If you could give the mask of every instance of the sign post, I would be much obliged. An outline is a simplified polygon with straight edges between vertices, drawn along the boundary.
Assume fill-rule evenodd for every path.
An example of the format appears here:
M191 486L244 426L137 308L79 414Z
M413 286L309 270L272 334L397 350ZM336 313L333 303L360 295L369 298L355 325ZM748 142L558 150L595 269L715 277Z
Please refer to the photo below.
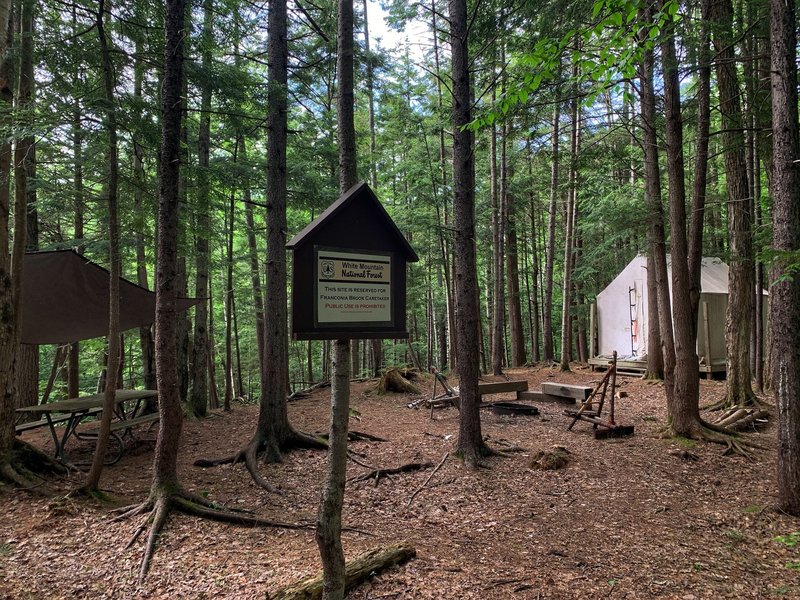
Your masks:
M350 189L287 244L293 255L292 276L292 335L294 339L358 339L407 338L406 323L406 263L419 261L416 254L366 183L361 183Z

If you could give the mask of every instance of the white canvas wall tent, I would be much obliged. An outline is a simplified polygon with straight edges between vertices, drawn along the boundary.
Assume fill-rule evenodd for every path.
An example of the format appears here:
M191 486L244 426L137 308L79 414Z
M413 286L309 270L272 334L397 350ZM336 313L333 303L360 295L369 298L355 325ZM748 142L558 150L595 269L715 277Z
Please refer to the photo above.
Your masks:
M591 365L596 366L605 366L613 351L617 350L621 368L643 371L647 353L648 309L647 279L648 275L646 256L640 255L635 257L597 297ZM713 372L724 372L726 355L725 338L725 317L728 295L728 265L718 258L703 258L701 270L701 295L698 310L698 323L697 350L700 361L699 369L710 377ZM671 256L667 257L671 298Z

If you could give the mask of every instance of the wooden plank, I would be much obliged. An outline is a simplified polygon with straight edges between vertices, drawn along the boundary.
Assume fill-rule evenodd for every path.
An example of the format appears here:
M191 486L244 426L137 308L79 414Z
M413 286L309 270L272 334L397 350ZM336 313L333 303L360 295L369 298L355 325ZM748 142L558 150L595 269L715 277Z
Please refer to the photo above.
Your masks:
M49 425L48 421L44 419L40 420L34 421L15 426L15 432L16 434L42 427L48 427ZM51 421L55 424L70 420L70 415L66 415L59 417L54 417Z
M479 383L478 388L479 395L483 395L510 392L519 392L528 390L528 382L525 380L515 380L513 381L483 383Z
M594 388L586 386L572 385L554 382L552 383L542 383L541 388L544 393L555 396L559 396L567 398L573 398L579 400L583 400L587 399Z
M33 421L14 426L17 435L23 432L42 427L48 427L50 423L45 419ZM53 424L57 424L69 421L73 416L69 414L58 416L52 416L51 419ZM91 416L99 414L103 410L100 408L96 408L86 411L86 415Z
M156 422L160 419L159 413L150 413L130 419L112 421L110 431L113 432L129 429L135 426ZM96 435L100 427L100 421L94 421L87 426L81 433L83 435Z
M522 391L517 393L517 400L521 401L544 402L554 402L566 404L573 404L577 401L573 398L570 398L550 395L538 390L532 391Z

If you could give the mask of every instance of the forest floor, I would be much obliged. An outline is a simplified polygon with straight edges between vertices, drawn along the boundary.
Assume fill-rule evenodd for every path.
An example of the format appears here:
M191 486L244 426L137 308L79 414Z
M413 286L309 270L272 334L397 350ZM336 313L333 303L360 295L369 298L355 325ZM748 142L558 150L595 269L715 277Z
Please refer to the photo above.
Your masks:
M347 595L352 599L404 599L737 598L800 597L800 548L774 540L800 530L799 522L775 511L775 427L773 422L747 437L765 447L750 460L740 456L723 456L720 446L659 438L665 419L663 387L623 376L618 380L629 395L617 402L617 422L636 425L634 437L595 441L590 424L580 422L569 432L562 406L542 404L539 417L506 417L482 410L482 429L490 444L512 443L528 450L488 460L491 468L471 472L452 454L409 506L409 501L433 469L399 474L387 479L347 483L343 524L369 533L347 532L342 536L348 558L376 546L407 540L418 550L416 559L380 574ZM320 565L313 530L249 529L173 514L160 538L150 573L143 586L136 582L144 539L124 549L140 521L111 522L110 508L70 497L38 498L17 490L0 493L0 598L263 598L289 583L318 572ZM242 465L204 469L191 466L196 459L222 457L245 445L257 420L257 406L236 404L233 411L185 423L181 439L180 477L187 488L228 506L253 509L260 516L286 521L314 521L326 466L326 453L306 450L289 453L282 464L262 466L262 473L284 493L276 496L256 487ZM458 433L458 412L453 408L431 412L407 408L415 396L372 393L377 381L352 383L351 406L357 411L350 428L387 438L386 442L352 442L361 462L383 468L424 461L436 464L453 449ZM152 443L143 443L106 471L101 486L133 503L146 497L150 482ZM288 405L293 426L309 432L327 430L330 390L324 388ZM568 374L540 367L507 371L512 379L528 378L532 390L544 381L590 384L602 376L580 366ZM572 461L562 470L540 471L529 468L532 453L557 445L567 448ZM703 405L724 395L724 382L701 381ZM25 440L50 449L48 431L26 433ZM65 493L79 482L77 474L53 483ZM349 461L348 478L369 472L365 467ZM669 451L688 450L699 460L685 460ZM423 396L429 397L433 379L423 375Z

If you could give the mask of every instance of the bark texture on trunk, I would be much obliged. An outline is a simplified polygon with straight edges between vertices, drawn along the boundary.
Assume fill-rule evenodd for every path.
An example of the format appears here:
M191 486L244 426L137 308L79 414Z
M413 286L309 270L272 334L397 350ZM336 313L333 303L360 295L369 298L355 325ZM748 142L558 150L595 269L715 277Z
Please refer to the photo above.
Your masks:
M115 80L105 25L107 14L104 0L99 0L96 23L100 43L103 72L103 85L107 107L104 117L104 125L107 135L107 165L108 177L106 191L107 195L109 250L110 267L109 272L109 314L108 355L103 406L96 446L91 467L84 485L86 489L95 491L99 485L110 435L110 428L115 406L115 397L119 375L121 345L119 332L120 306L119 286L121 273L121 264L119 252L118 199L118 182L119 178L118 159L117 126L115 107Z
M661 46L664 84L667 168L669 181L669 191L672 273L672 323L674 335L675 368L672 394L667 394L668 401L673 403L667 408L673 423L685 428L680 433L689 433L687 427L697 427L699 420L699 392L698 359L696 348L695 316L692 312L691 287L691 274L688 255L687 222L685 205L686 197L684 178L683 138L678 69L673 37L669 35Z
M203 81L201 92L200 119L197 142L197 158L198 162L196 204L195 279L195 297L208 298L210 251L209 247L210 223L210 139L212 90L210 81ZM202 300L195 308L191 368L191 381L188 404L193 414L198 417L206 417L208 404L208 372L207 361L208 339L208 304ZM210 48L213 23L213 14L210 0L203 0L203 25L201 37L202 63L204 69L211 69L211 57Z
M323 565L323 599L328 600L339 600L344 597L345 583L345 562L341 539L341 517L344 494L347 454L347 438L350 394L349 379L351 371L350 356L350 343L346 340L336 340L334 346L333 374L331 392L331 420L329 436L328 470L326 484L320 501L316 531L316 539ZM337 116L339 155L339 181L340 193L344 193L357 183L357 165L354 114L354 29L353 0L338 0L337 41L337 79L338 83Z
M270 109L267 122L268 141L267 184L267 253L264 272L266 292L265 307L264 361L261 366L261 392L258 430L266 445L265 460L276 461L281 459L281 448L291 433L286 405L286 392L288 384L288 346L286 281L287 277L285 244L287 227L286 216L287 173L286 155L288 107L287 96L287 58L288 54L287 25L287 10L285 0L270 3L269 22L269 97Z
M32 0L24 0L19 3L20 8L19 21L17 105L19 126L23 128L31 128L34 120L34 51L33 47L34 31L34 13L36 2ZM16 141L14 166L15 180L15 192L19 202L24 202L26 206L26 251L39 250L39 231L36 198L36 147L33 135L26 135ZM38 404L39 348L35 345L21 344L18 349L16 377L16 406L29 406Z
M655 281L655 295L657 299L658 333L661 349L663 373L668 406L670 407L674 367L674 347L672 337L671 306L668 287L664 227L664 222L658 154L658 141L656 127L656 119L655 96L653 88L653 75L654 65L653 50L645 50L640 72L641 102L644 151L645 155L644 170L645 199L648 206L648 228L647 232L648 256L652 255L652 269L647 278L653 277ZM650 19L649 8L639 12L642 19ZM651 263L648 257L648 269ZM648 317L653 318L652 312Z
M329 434L328 475L320 504L316 530L316 538L322 561L323 571L323 598L327 600L339 599L343 598L345 583L345 561L341 538L341 516L345 484L347 453L347 433L349 413L350 377L350 348L347 340L336 340L334 344L333 359L333 375L331 383L331 420Z
M577 160L580 142L580 124L581 112L578 100L574 98L571 109L572 125L570 151L570 164L565 213L566 225L565 229L563 274L562 283L562 311L560 371L569 371L572 357L571 347L572 343L571 324L572 286L571 280L575 254L574 243L575 222L577 209Z
M458 449L468 465L476 466L480 461L483 446L479 410L478 380L479 374L479 325L478 290L475 243L475 220L473 133L464 127L471 119L471 96L468 47L467 9L465 0L449 0L449 13L451 24L452 73L453 176L455 233L455 277L458 345L457 350L461 404Z
M510 345L511 351L510 366L523 366L527 361L526 351L522 318L521 298L518 257L518 241L515 227L509 224L507 231L507 275Z
M178 489L177 463L178 449L183 421L176 356L177 336L177 316L175 307L178 285L178 203L179 199L181 126L182 116L181 94L183 78L183 53L185 0L169 0L167 4L165 26L166 35L161 107L162 127L160 150L159 202L157 244L155 342L157 383L159 392L159 431L154 456L152 495L161 497Z
M10 243L8 234L10 197L9 182L12 160L10 143L4 141L0 147L0 311L5 316L0 321L0 474L4 479L15 478L16 474L11 464L14 438L14 403L16 358L19 341L19 304L23 274L22 268L26 234L26 206L15 197L14 210L14 242L11 256L9 256ZM11 2L0 0L0 56L3 60L0 72L5 85L0 86L0 101L5 109L0 117L7 124L5 115L10 115L12 102L11 61L6 59L6 51L13 37L13 31L8 22L11 11Z
M796 262L800 246L800 130L798 124L798 108L796 50L796 5L778 0L771 0L771 76L773 125L773 175L772 180L774 249L788 254L774 265L771 279L778 282L771 287L772 322L772 379L778 413L778 503L781 509L795 516L800 515L800 346L797 341L800 336L800 280L796 277L784 277L789 255Z
M556 101L553 113L551 146L552 150L551 177L545 263L545 273L542 328L543 342L543 357L546 362L553 362L555 357L553 334L553 284L555 251L556 211L558 197L559 179L560 113L560 104Z
M721 118L723 149L728 197L728 239L729 261L728 298L726 317L726 352L727 404L734 405L749 403L754 397L751 385L750 352L750 336L752 316L754 276L753 265L752 231L742 115L732 26L733 10L731 0L711 0L709 17L713 22L713 42L717 54L715 63Z

